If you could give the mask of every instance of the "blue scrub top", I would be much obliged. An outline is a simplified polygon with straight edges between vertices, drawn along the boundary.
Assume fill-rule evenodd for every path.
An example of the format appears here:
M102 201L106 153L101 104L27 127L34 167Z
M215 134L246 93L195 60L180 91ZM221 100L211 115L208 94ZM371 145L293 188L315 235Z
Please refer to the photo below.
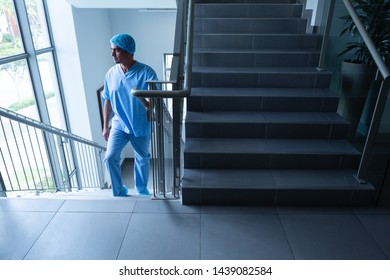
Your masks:
M114 114L112 121L112 127L123 131L129 134L133 134L137 137L150 135L150 128L146 110L138 99L131 94L131 90L134 88L145 90L148 88L146 81L153 80L157 80L157 76L154 70L150 67L140 62L136 61L134 65L124 74L119 64L114 65L107 73L105 78L104 89L102 97L105 101L110 99Z

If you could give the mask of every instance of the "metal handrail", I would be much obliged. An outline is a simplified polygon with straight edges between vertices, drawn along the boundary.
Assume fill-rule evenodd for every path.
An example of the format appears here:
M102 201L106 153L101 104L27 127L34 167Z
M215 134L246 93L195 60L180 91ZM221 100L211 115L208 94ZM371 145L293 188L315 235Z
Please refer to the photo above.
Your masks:
M158 199L179 199L181 176L182 172L181 168L181 129L184 98L189 96L191 92L192 59L193 39L194 5L194 0L177 0L177 11L175 37L170 77L162 81L147 81L148 85L148 90L132 89L131 94L138 98L141 102L148 110L148 117L151 121L151 151L154 161L152 161L153 189L154 197ZM167 118L165 114L167 108L165 107L168 100L171 102L171 118ZM172 84L172 89L162 90L164 84ZM165 162L168 158L172 163L172 168L168 167ZM148 102L145 98L149 98Z
M379 130L380 123L383 113L390 88L390 73L389 69L383 60L374 43L368 34L358 16L350 0L342 0L348 11L361 36L378 68L383 80L377 99L367 137L362 154L362 156L356 177L359 182L365 183L367 179L367 175L369 168L371 152L372 151L376 136Z
M192 60L193 38L193 25L194 17L193 13L194 2L193 0L189 0L187 21L186 34L186 44L184 70L184 84L182 89L178 90L146 90L132 89L131 92L134 96L138 97L149 98L184 98L189 96L191 92L191 80ZM150 81L152 82L159 83L167 82L169 81ZM171 83L175 82L170 81Z
M0 181L0 196L4 196L7 191L46 191L51 190L58 191L62 190L71 191L76 186L80 189L94 187L104 188L105 184L101 156L106 148L94 142L60 129L48 125L6 109L0 107L0 136L1 140L0 155L1 168ZM10 121L4 123L2 117Z
M64 130L53 127L22 115L4 108L0 107L0 116L2 116L16 121L25 124L54 134L60 136L70 139L101 149L105 151L107 149L106 148L92 141L86 139L74 134L68 132Z
M377 49L377 48L372 40L369 35L356 12L350 0L343 0L344 3L360 34L363 40L372 56L372 57L378 68L384 80L388 78L390 76L390 72L389 69L383 60Z

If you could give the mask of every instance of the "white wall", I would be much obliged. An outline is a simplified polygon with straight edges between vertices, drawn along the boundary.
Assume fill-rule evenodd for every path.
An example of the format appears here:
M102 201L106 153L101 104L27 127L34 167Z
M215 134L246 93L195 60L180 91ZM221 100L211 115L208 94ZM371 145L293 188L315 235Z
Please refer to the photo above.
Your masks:
M306 0L306 9L312 10L312 14L311 25L315 26L319 26L321 25L321 21L323 14L323 10L325 2L325 0Z
M83 93L86 100L86 109L91 129L91 139L95 142L105 145L105 141L101 133L101 123L97 93L97 91L103 84L106 71L112 66L112 62L111 51L109 41L110 36L109 11L102 9L81 9L73 8L73 16L76 29L77 46L80 54L80 63L84 89Z
M53 34L59 65L59 71L61 76L67 109L72 132L88 139L92 139L91 128L89 124L89 118L87 112L87 102L84 89L84 82L82 74L79 51L77 46L76 29L73 20L73 14L71 6L64 0L49 0L47 1Z

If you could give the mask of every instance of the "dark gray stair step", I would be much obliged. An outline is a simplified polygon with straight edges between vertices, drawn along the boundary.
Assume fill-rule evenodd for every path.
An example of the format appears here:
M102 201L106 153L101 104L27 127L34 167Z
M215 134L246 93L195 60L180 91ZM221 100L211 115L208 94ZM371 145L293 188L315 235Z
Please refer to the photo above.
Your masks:
M194 33L207 33L250 34L302 34L306 33L307 19L299 18L264 19L254 18L194 18Z
M227 50L221 49L194 49L193 58L193 66L230 67L314 67L318 66L320 52L316 51L289 51L263 50L231 49Z
M360 155L360 152L355 149L347 140L325 140L275 139L238 139L214 138L210 139L200 138L188 138L186 142L185 152L190 153L218 153L222 154L226 153L247 154L299 154L331 154Z
M241 49L239 48L248 49L260 49L281 50L279 49L288 50L301 50L305 49L309 50L313 50L317 49L318 41L319 40L318 35L310 34L194 34L194 48L208 48Z
M220 4L225 3L261 3L266 4L285 3L295 3L298 1L294 0L195 0L195 3L216 3Z
M253 138L276 139L345 139L348 133L349 123L336 113L331 113L311 112L307 113L295 112L267 112L263 113L257 112L195 112L188 111L186 119L186 137L203 138Z
M262 3L264 4L246 3L236 3L230 4L224 3L220 4L214 3L210 3L208 4L199 4L195 5L195 17L213 17L215 18L220 17L224 18L228 17L239 18L243 17L260 18L294 18L301 17L303 5L301 4L291 4L287 3L279 4Z
M368 184L358 184L354 177L356 170L279 170L275 169L267 170L260 170L250 169L246 170L236 169L223 170L217 169L185 169L182 189L183 197L183 204L212 204L216 205L223 204L254 205L279 205L302 206L360 206L369 205L374 189L372 185Z
M237 88L241 87L246 88L276 88L329 88L332 73L328 71L319 71L313 67L274 67L218 67L192 66L192 87L233 87Z
M247 168L268 169L318 169L322 168L327 169L350 169L357 168L359 162L360 154L347 140L312 140L290 139L252 139L248 138L244 139L232 138L187 138L184 153L184 166L187 168L231 168L243 169Z
M269 112L336 112L339 100L339 95L327 89L305 89L299 88L295 89L285 88L193 88L189 97L187 107L189 111L246 111Z

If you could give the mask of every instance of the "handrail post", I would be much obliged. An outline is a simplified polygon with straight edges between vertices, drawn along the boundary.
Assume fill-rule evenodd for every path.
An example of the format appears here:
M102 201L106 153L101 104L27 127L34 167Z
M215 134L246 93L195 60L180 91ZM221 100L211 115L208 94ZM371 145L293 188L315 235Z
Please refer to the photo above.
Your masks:
M321 52L318 67L317 69L322 72L325 68L326 51L328 47L329 40L329 36L333 17L335 4L335 0L330 0L328 14L325 27L324 36L322 41Z
M155 111L156 109L156 126L157 124L156 131L157 151L156 156L158 167L157 165L158 171L158 193L163 195L164 198L166 196L165 181L165 165L164 161L165 161L164 138L164 126L163 105L163 101L160 97L156 101Z
M6 197L6 191L4 182L1 172L0 173L0 197Z
M104 181L104 171L102 161L102 154L103 150L101 149L94 148L96 161L97 165L97 171L99 180L100 188L103 189L105 188Z

